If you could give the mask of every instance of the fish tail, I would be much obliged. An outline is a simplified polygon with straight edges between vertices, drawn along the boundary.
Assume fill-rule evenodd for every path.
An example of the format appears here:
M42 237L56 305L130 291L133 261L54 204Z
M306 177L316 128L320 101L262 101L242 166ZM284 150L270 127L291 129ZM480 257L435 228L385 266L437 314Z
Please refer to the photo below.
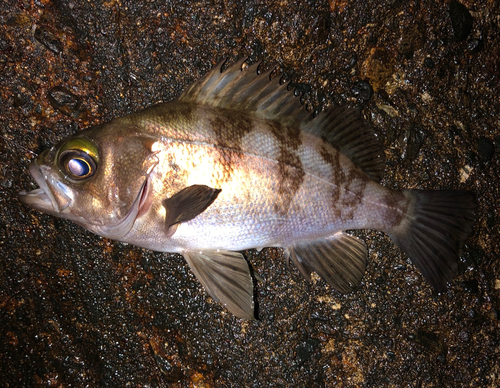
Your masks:
M471 192L462 190L445 190L441 191L427 190L403 190L403 194L408 200L409 205L406 216L400 224L388 233L394 242L413 262L433 288L440 292L444 291L447 285L458 272L458 262L462 245L471 232L475 216L476 204L474 196Z

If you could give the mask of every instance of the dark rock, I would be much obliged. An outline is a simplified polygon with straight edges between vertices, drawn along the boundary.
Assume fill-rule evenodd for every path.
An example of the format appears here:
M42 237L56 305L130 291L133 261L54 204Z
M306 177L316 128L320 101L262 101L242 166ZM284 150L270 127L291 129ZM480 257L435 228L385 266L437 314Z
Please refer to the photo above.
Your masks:
M58 86L49 90L47 97L52 106L57 110L66 115L70 115L78 110L81 104L81 99L77 96L65 88L60 86Z
M463 330L458 334L458 338L463 342L468 342L470 338L469 333L467 331Z
M442 339L437 333L423 329L420 329L410 337L411 340L419 344L429 351L437 353L442 353L446 348L446 347Z
M487 213L487 227L489 228L493 228L496 224L496 217L495 212L491 211Z
M478 152L480 160L485 163L491 161L495 151L495 147L492 141L486 137L482 137L478 139Z
M500 150L500 136L496 136L494 141L495 147L496 149Z
M479 288L478 281L475 279L470 279L472 280L468 280L461 283L464 290L470 293L477 294L479 290Z
M425 40L425 30L423 26L418 24L416 24L405 30L401 39L399 43L399 52L407 59L413 58L414 52L422 47Z
M45 8L45 5L43 1L39 0L35 0L34 3L34 4L40 8L43 8L41 9Z
M3 71L7 63L8 59L6 55L2 54L0 54L0 71Z
M57 55L63 51L63 44L55 34L52 30L47 27L43 26L39 26L35 29L34 36L36 40L37 40L42 44L48 49Z
M330 12L324 12L317 16L313 22L311 26L311 35L315 43L319 44L327 41L330 31L331 24L330 17Z
M25 105L29 102L29 97L23 93L19 92L18 92L14 94L13 105L16 109L17 108L21 107Z
M310 338L303 342L298 345L296 349L296 353L299 360L299 364L301 365L310 360L315 352L316 352L318 347L319 347L320 343L321 342L316 339Z
M357 64L358 60L358 58L356 54L355 53L351 55L349 53L345 53L344 51L343 56L342 54L345 64L342 68L343 71L349 71Z
M481 51L484 46L484 43L482 38L472 38L468 40L467 45L467 50L472 54L476 54Z
M406 161L410 162L416 159L422 146L425 139L425 131L420 127L411 126L408 130L406 134L406 148L403 157Z
M433 69L435 68L435 64L434 60L430 57L426 57L423 63L425 67L429 69Z
M449 7L449 12L452 26L454 33L454 39L457 41L463 41L468 37L472 30L473 23L473 19L468 9L462 4L455 0L451 0Z
M303 94L308 92L312 90L312 86L310 84L302 83L298 83L290 82L288 86L290 90L291 90L295 89L295 93L298 94Z
M447 353L443 352L439 354L436 359L438 359L436 360L442 364L445 364L446 362L446 354Z
M351 90L361 103L365 103L369 101L371 98L373 94L373 90L369 82L368 81L360 80L362 81L357 81L354 85Z

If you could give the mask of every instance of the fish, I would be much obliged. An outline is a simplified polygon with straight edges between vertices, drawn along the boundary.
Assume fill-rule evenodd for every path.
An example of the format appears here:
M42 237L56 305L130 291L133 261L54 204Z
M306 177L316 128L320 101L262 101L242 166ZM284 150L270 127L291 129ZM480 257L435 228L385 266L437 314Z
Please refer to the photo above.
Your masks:
M365 242L345 231L364 229L383 231L405 253L437 292L443 292L456 275L462 247L472 230L477 208L474 193L464 190L392 190L380 184L385 168L384 150L380 139L358 109L342 105L332 107L315 115L308 111L292 88L278 76L272 76L273 69L259 72L259 63L248 65L245 58L226 66L224 60L185 90L177 100L159 104L80 131L41 153L29 166L29 172L39 188L18 193L21 202L41 212L69 220L98 235L155 251L181 254L208 294L238 318L255 320L254 283L250 266L241 252L253 248L280 247L287 265L292 263L309 282L313 272L340 293L352 292L360 285L366 269L368 251Z

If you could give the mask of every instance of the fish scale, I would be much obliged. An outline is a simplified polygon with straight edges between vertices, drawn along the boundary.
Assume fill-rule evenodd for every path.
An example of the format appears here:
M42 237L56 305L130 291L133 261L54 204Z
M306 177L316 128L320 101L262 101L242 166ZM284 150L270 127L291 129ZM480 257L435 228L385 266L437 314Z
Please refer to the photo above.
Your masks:
M461 247L472 229L476 206L473 194L463 190L391 190L380 185L384 167L384 152L377 137L358 110L342 106L332 108L313 118L279 78L270 79L271 70L259 75L256 64L243 69L244 61L240 60L223 72L221 63L185 91L177 101L157 105L75 134L42 154L30 165L30 172L41 188L20 194L21 201L43 212L71 220L97 234L158 251L180 253L210 295L240 318L254 319L253 281L248 263L239 251L251 248L282 247L287 261L292 261L307 280L313 271L339 292L350 292L359 285L365 271L368 252L363 241L344 232L353 229L373 229L385 232L411 259L434 288L441 292L456 274Z

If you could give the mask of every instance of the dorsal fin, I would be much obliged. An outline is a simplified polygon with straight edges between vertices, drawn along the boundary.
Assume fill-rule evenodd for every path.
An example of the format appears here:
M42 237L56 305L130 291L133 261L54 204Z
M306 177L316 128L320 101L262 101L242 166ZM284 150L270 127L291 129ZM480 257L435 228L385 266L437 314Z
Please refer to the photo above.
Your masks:
M359 109L345 106L337 106L321 113L313 120L305 123L299 128L322 138L327 141L348 157L353 163L364 171L369 176L374 180L378 182L382 179L385 166L385 159L384 148L371 127L363 118Z
M264 119L276 121L286 126L298 127L303 130L323 138L348 157L355 164L376 181L381 181L385 165L384 150L372 129L363 119L358 109L349 108L345 106L339 106L320 113L315 119L305 108L293 91L288 90L288 83L280 83L280 77L269 78L274 68L258 75L257 70L259 63L254 64L243 70L242 67L246 60L244 57L222 71L225 60L218 63L214 68L198 81L193 84L180 96L179 101L207 105L227 109L242 110L248 113L252 113Z
M192 102L214 106L227 109L243 110L249 113L253 113L262 118L279 122L284 125L297 127L306 120L313 118L301 103L299 98L295 96L293 91L288 91L288 83L280 84L280 77L269 78L274 68L258 75L257 70L259 63L254 64L242 71L242 67L246 59L242 58L225 70L221 71L225 61L220 62L202 78L193 84L180 96L179 101L186 102Z

